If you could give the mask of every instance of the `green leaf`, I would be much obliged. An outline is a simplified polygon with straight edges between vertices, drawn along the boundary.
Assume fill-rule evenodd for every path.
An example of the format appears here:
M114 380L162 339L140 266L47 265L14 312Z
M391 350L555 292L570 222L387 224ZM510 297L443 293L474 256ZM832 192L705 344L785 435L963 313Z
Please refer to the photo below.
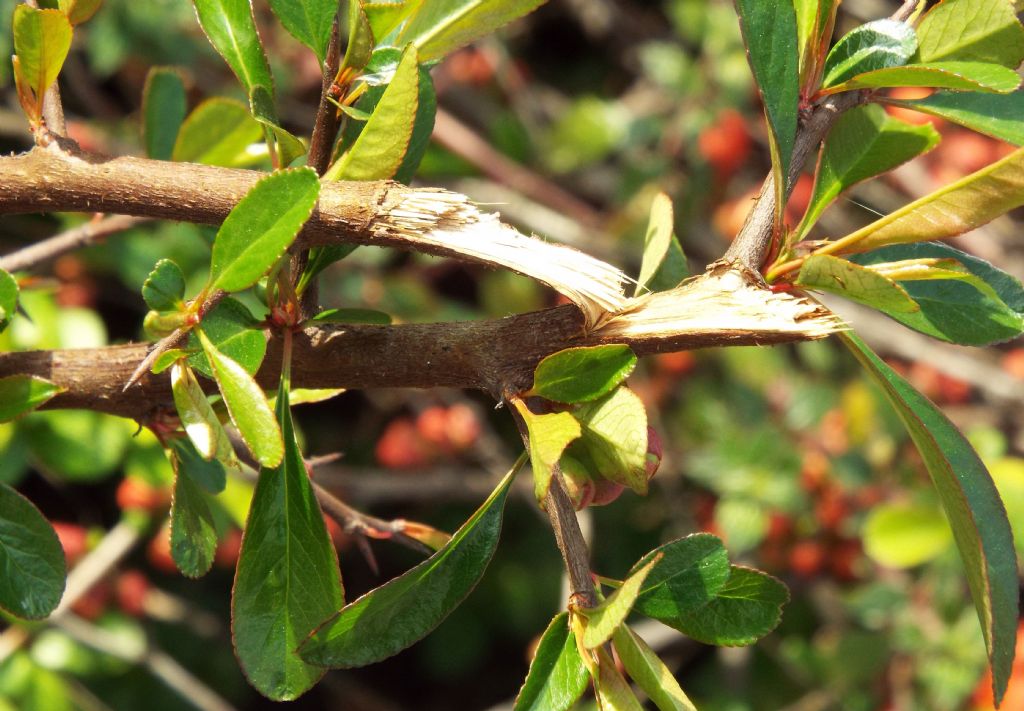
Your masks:
M522 400L512 399L513 403L526 425L529 437L529 451L534 483L534 493L537 500L543 506L547 496L554 467L558 462L568 445L580 437L581 429L579 422L568 412L533 414Z
M308 167L275 172L258 181L230 212L218 232L213 246L209 289L233 292L248 288L261 278L287 250L311 214L319 195L320 183L316 173Z
M988 472L969 443L943 413L890 368L852 332L840 334L844 342L884 391L907 428L924 461L949 521L966 570L969 585L982 628L992 669L996 703L1001 699L1012 671L1018 616L1018 574L1012 534L1002 502Z
M6 329L7 326L16 313L18 301L19 289L17 282L14 277L4 270L0 268L0 332Z
M419 84L419 71L415 47L410 46L403 52L392 77L372 114L351 146L331 167L324 176L324 180L379 180L393 177L401 165L409 147L418 106Z
M98 10L101 5L103 0L58 0L59 9L66 14L70 23L76 25L83 23L91 18Z
M904 288L885 276L875 271L855 264L847 260L826 255L810 256L805 260L795 284L801 287L834 293L888 314L904 314L921 310Z
M263 130L258 122L254 120L245 106L238 102L222 98L213 98L205 101L196 107L181 126L172 154L172 160L180 162L190 162L229 167L241 166L253 162L248 152L249 146L262 138Z
M651 699L660 711L698 711L682 690L672 673L644 640L626 625L622 625L614 633L613 644L618 656L630 677Z
M770 141L777 194L780 198L787 182L796 133L799 98L799 70L798 41L795 10L792 2L765 2L761 0L735 0L750 65L761 94L770 130Z
M972 230L1019 206L1024 205L1024 149L1020 149L1001 160L915 201L827 246L824 253L846 253L861 252L892 244L947 239Z
M882 565L895 568L909 568L928 562L946 550L953 542L948 523L939 508L910 504L883 504L871 509L864 524L863 537L865 551L871 558Z
M14 8L13 25L14 49L18 59L16 69L24 84L33 90L39 103L45 92L56 80L70 48L72 36L72 27L64 13L58 10L41 10L20 4Z
M910 260L940 261L940 265L953 261L956 269L928 269L922 277L909 278L906 270L896 273L895 278L920 307L920 312L889 315L909 327L936 338L963 345L982 346L1002 342L1021 335L1024 324L1024 288L1017 279L982 260L943 244L926 242L907 245L897 245L854 256L852 261L866 266L891 265ZM933 271L942 277L936 281Z
M248 373L255 374L261 364L266 351L266 338L257 321L243 304L235 299L229 297L224 299L202 319L202 330L220 352L242 365ZM212 378L213 374L195 331L189 333L188 348L194 351L188 358L189 365L205 376Z
M417 107L409 144L402 162L394 177L396 181L406 184L411 182L428 148L435 124L437 108L437 97L430 71L421 64L419 68Z
M273 145L268 141L269 150L276 150L277 156L277 167L284 168L306 153L306 146L296 137L281 126L277 115L273 97L270 91L265 86L256 86L250 91L249 98L251 114L273 138Z
M370 60L375 44L374 34L367 15L364 9L362 0L350 0L348 11L349 33L346 51L341 66L354 69L362 69Z
M418 48L421 61L428 62L441 58L450 52L492 32L502 26L529 13L541 5L544 0L454 0L430 0L422 3L399 35L399 47L410 42Z
M145 302L150 309L158 311L167 311L180 309L183 305L185 286L184 274L176 263L168 259L161 259L156 264L144 283L142 289L142 295Z
M903 163L934 148L942 138L930 124L915 126L890 117L882 108L876 105L867 105L852 109L840 117L826 139L819 159L812 198L797 232L801 237L807 233L827 207L844 191L858 183L889 171Z
M589 673L581 658L575 638L570 632L568 622L568 613L562 612L553 619L542 636L523 685L516 699L513 711L569 711L586 690L589 679Z
M529 393L557 402L572 403L591 401L608 394L628 377L638 361L629 346L617 344L603 346L583 347L566 349L545 357L535 369L533 389Z
M652 203L641 265L634 296L639 295L642 289L649 287L669 253L670 247L674 239L674 225L673 208L671 200L665 193L659 193Z
M752 569L733 565L727 582L719 591L714 600L698 610L684 614L670 625L697 641L718 646L747 646L771 632L780 622L782 607L789 599L788 588L777 579L765 573Z
M375 44L380 45L415 11L419 8L422 0L377 0L363 2L362 6L370 24L375 40Z
M223 57L242 84L248 95L256 86L262 86L272 91L274 85L267 59L255 23L250 0L193 0L199 22L204 32L215 49Z
M597 650L598 662L598 676L595 680L595 691L600 711L642 711L642 706L636 698L628 684L618 670L616 664L605 649L601 648Z
M998 94L940 91L922 99L906 100L885 99L886 103L912 109L937 116L993 137L1018 145L1024 145L1024 91L1018 91L1003 95Z
M289 33L315 53L320 62L324 63L333 23L338 11L338 0L269 0L272 10ZM353 4L358 4L358 0L353 0Z
M173 365L171 371L172 394L181 424L198 454L205 460L217 459L226 462L231 469L238 469L238 463L231 443L224 429L190 367L178 362Z
M368 309L349 308L331 309L322 311L310 320L316 324L325 323L359 324L374 325L389 325L393 322L390 315L382 312Z
M631 569L631 573L650 563L660 553L661 559L648 575L634 607L636 611L663 622L677 618L681 615L702 607L715 598L730 577L730 567L727 553L720 539L710 534L698 533L665 544L648 553Z
M187 473L176 467L177 471L175 481L170 518L170 542L171 556L179 570L187 577L197 578L206 574L212 566L217 544L216 528L207 497Z
M257 461L264 467L275 467L280 464L284 451L281 432L268 405L265 395L247 371L236 362L218 351L202 329L198 329L198 336L212 368L213 374L232 420Z
M814 89L810 85L819 68L830 40L839 0L795 0L794 4L797 16L798 44L800 51L800 67L801 85L806 89Z
M595 401L581 405L573 414L582 426L583 432L579 444L585 448L601 477L630 488L638 494L645 494L647 490L646 457L648 440L646 411L640 399L631 391L623 386Z
M945 0L932 8L922 19L917 28L920 61L925 62L951 60L989 62L1015 69L1024 61L1024 28L1017 19L1013 3L1008 0Z
M18 617L29 619L41 619L47 617L57 606L64 591L66 568L63 550L54 529L31 502L6 484L0 484L0 569L5 572L0 578L0 607Z
M595 608L580 610L585 619L582 641L585 647L592 650L601 646L608 642L619 627L623 624L633 607L648 575L661 559L661 554L656 554L651 560L631 573L616 591Z
M263 469L260 473L244 532L232 597L232 631L236 654L250 683L263 694L274 700L293 700L315 684L325 671L304 662L296 653L297 647L318 625L343 605L344 597L337 556L328 533L296 440L290 410L286 383L283 379L277 398L277 416L286 444L286 454L279 467Z
M298 650L302 659L319 666L348 668L365 666L390 657L422 639L453 611L478 583L494 552L499 538L505 502L514 477L525 461L525 454L517 462L491 495L441 550L407 572L357 599L321 625Z
M175 69L168 67L154 67L149 71L143 91L143 134L147 157L159 160L171 160L179 131L185 118L187 107L185 87L180 73Z
M856 28L840 39L832 49L826 60L822 85L825 88L833 87L862 74L885 68L902 66L911 59L918 47L918 41L914 30L906 23L885 19L867 23Z
M958 61L917 64L881 69L857 75L832 88L831 91L840 91L894 87L931 87L970 92L1010 93L1017 89L1021 82L1019 75L1013 70L996 64Z
M129 442L134 425L120 418L86 410L56 410L43 413L37 413L24 420L25 434L32 456L39 468L66 481L77 482L99 481L113 473L121 462Z
M6 422L35 409L39 407L64 390L49 381L35 376L21 375L13 375L0 378L0 422Z
M167 443L176 462L175 467L178 473L184 473L207 492L215 495L225 490L227 480L225 467L217 459L205 461L188 438L174 438Z

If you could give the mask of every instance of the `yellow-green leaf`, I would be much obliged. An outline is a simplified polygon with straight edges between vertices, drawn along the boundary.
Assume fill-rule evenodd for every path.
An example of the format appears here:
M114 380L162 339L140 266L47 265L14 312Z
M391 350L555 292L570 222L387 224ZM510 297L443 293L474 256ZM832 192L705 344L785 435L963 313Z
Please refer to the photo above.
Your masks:
M1024 60L1024 28L1017 19L1013 3L1008 0L945 0L933 7L922 19L917 28L920 61L968 61L993 62L1015 70Z
M645 581L652 568L660 562L662 555L657 553L651 560L631 574L615 592L595 608L580 610L585 619L582 643L588 649L594 649L603 645L610 640L615 632L624 622L634 605Z
M14 10L13 27L15 52L18 58L16 69L23 83L35 93L37 101L41 101L43 94L56 80L71 45L72 27L64 13L59 10L40 10L20 3Z
M58 0L58 5L60 10L65 13L71 25L78 25L88 20L97 12L101 5L103 0Z
M887 313L910 313L921 309L903 288L888 277L873 270L853 263L847 260L826 255L808 257L802 267L796 282L798 286L835 293L849 299Z
M529 450L534 482L534 492L538 502L543 503L547 495L554 467L569 444L580 437L581 431L579 422L568 412L551 413L538 415L531 412L523 401L514 398L513 403L527 427L529 438Z
M37 408L64 390L49 381L35 376L21 375L14 375L0 378L0 422L6 422Z
M683 691L671 672L644 640L626 625L622 625L614 632L613 645L629 676L651 699L660 711L698 711Z

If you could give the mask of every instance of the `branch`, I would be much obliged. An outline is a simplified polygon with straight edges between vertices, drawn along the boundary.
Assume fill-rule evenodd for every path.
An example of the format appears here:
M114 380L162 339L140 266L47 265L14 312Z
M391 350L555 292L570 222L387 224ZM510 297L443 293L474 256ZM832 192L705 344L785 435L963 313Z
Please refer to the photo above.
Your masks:
M340 60L339 20L336 12L333 24L323 70L321 99L317 112L311 137L307 164L321 176L326 172L331 156L338 125L337 109L329 99L331 90L339 68Z
M546 510L553 529L559 550L562 555L571 588L571 594L577 604L585 608L596 607L597 601L589 563L589 550L579 525L574 508L561 483L561 476L552 476L546 501Z
M104 237L127 230L146 221L146 219L126 216L115 216L91 221L28 246L0 258L0 269L11 272L27 269L66 253L91 244Z

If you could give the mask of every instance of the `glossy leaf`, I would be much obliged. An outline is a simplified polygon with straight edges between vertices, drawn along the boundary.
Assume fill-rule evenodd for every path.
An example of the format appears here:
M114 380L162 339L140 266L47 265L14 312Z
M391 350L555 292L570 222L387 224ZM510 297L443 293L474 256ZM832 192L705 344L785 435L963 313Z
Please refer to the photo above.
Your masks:
M168 259L161 259L156 264L144 283L142 289L142 297L149 308L158 311L167 311L182 308L185 290L185 280L183 272L176 263Z
M235 361L218 351L203 331L199 328L198 337L211 366L213 374L232 420L240 434L259 463L265 467L275 467L280 464L284 451L281 432L267 403L265 395L247 371Z
M432 77L428 68L421 64L419 69L417 106L413 126L412 134L402 162L395 174L394 179L405 184L410 184L428 148L435 124L437 109L437 97Z
M179 474L183 473L189 477L204 490L211 494L218 494L225 490L227 481L225 466L216 459L205 461L188 438L174 438L167 443L176 463L175 468Z
M377 104L371 117L350 147L332 166L325 175L325 180L378 180L392 177L400 167L410 143L418 105L419 71L415 47L408 47L402 54L391 80Z
M904 288L892 280L877 272L843 259L826 255L810 256L805 260L795 284L804 288L834 293L888 314L904 314L921 310Z
M598 676L595 680L595 691L600 711L642 711L642 706L636 698L628 684L618 670L616 664L607 651L602 648L597 650L598 662Z
M236 654L249 681L263 694L274 700L293 700L315 684L325 671L301 660L295 651L303 639L323 621L342 606L344 597L336 553L328 533L296 440L290 410L286 383L283 379L277 398L277 418L286 443L286 454L279 467L263 469L260 473L243 536L232 596L232 631Z
M558 462L568 445L580 437L581 429L579 422L568 412L541 414L534 414L520 399L513 399L513 403L526 425L529 437L529 452L534 481L534 493L536 498L542 505L547 496L554 467Z
M69 21L73 25L78 25L88 20L97 12L101 5L103 0L58 0L58 5L60 10L65 13Z
M311 322L318 323L362 324L371 325L389 325L393 322L390 315L382 312L368 309L348 308L341 309L330 309L322 311L312 318Z
M338 10L338 0L270 0L270 6L277 17L288 32L315 53L322 64L325 59L333 23ZM354 0L353 4L358 4L358 0Z
M159 160L171 160L179 131L186 115L187 105L185 88L179 71L169 67L154 67L149 71L143 91L143 134L147 157Z
M20 4L14 8L13 27L14 47L18 60L15 70L23 84L35 93L37 104L41 105L42 95L55 82L70 48L72 36L72 28L66 16L59 10L41 10Z
M657 565L661 558L661 554L656 554L649 562L633 571L618 589L596 607L589 609L580 610L585 619L582 642L585 647L592 650L601 646L608 642L630 613L652 568Z
M31 502L6 484L0 484L0 568L4 573L0 578L0 608L18 617L29 619L42 619L49 615L57 606L64 591L66 568L62 547L52 526Z
M1015 70L1024 60L1024 28L1017 19L1013 3L1009 0L945 0L932 8L921 20L917 28L920 61L972 61L996 63Z
M924 461L950 524L966 570L968 582L985 638L992 670L996 702L1002 697L1012 671L1018 616L1018 574L1012 534L1002 502L988 472L969 443L943 413L890 368L852 332L844 332L842 339L876 382L880 385L907 428Z
M522 456L487 500L455 534L444 548L407 572L357 599L321 625L298 650L304 660L320 666L345 668L366 666L394 655L423 638L447 617L478 583L496 548L501 528L504 506L513 479L524 461Z
M626 379L635 367L637 360L629 346L617 344L603 346L583 347L566 349L545 357L535 369L533 387L530 393L556 402L573 403L592 401L609 393Z
M170 517L170 544L171 556L179 570L187 577L198 578L207 573L213 564L217 543L217 536L213 516L206 496L193 479L179 468L176 475Z
M417 47L421 62L428 62L441 58L450 52L463 46L532 11L543 4L544 0L425 0L400 33L399 47L409 42Z
M780 196L787 179L795 141L799 98L799 69L798 40L795 11L792 2L764 2L760 0L735 0L750 64L764 104L770 130L772 152L777 191Z
M6 422L35 409L46 403L50 399L64 390L49 381L35 376L21 375L13 375L0 378L0 422Z
M595 401L582 404L574 413L583 430L579 444L584 447L601 477L630 488L638 494L644 494L647 490L646 457L647 449L647 418L643 403L629 388L621 387Z
M872 509L866 518L863 529L864 551L874 560L882 565L895 568L910 568L932 560L952 545L953 539L946 519L937 507L903 504L883 504Z
M272 92L274 84L255 23L250 0L193 0L200 25L214 48L225 60L239 79L248 94L257 86L263 86Z
M308 168L277 171L258 181L228 215L218 232L213 246L210 275L210 290L240 291L254 284L281 258L311 214L319 195L320 183L316 173Z
M423 0L375 0L363 2L363 8L370 25L377 45L383 44L388 37L419 8Z
M903 100L887 99L886 103L912 109L936 116L1019 146L1024 145L1024 91L1018 91L1003 95L982 93L939 91L924 99Z
M1019 87L1021 80L1016 72L1000 65L988 63L947 61L924 64L917 64L881 69L857 75L832 88L831 91L896 87L931 87L970 92L1011 93Z
M659 193L653 201L645 241L641 266L634 295L639 295L642 289L649 286L668 255L671 244L674 238L674 215L671 199L664 193Z
M570 632L567 612L562 612L553 619L542 636L523 685L515 701L514 711L569 711L586 690L589 680L589 673L581 658L575 638Z
M700 609L683 614L671 622L661 620L697 641L718 646L747 646L771 632L781 620L782 607L789 599L788 588L777 579L763 572L739 566L732 566L729 578L713 600Z
M800 52L800 64L801 84L807 89L819 70L834 26L835 14L839 4L839 0L795 0L794 4L797 17L798 45Z
M644 640L626 625L622 625L615 632L613 639L614 649L630 677L651 699L660 711L698 711L681 688L671 672Z
M249 374L256 374L266 352L266 338L257 321L242 303L230 297L224 299L202 319L202 330L220 352L242 365ZM202 351L197 334L193 330L189 336L188 347L195 351L188 358L189 365L207 377L213 378L213 372L205 355Z
M730 567L727 553L720 539L710 534L698 533L665 544L648 553L632 568L631 573L650 563L656 555L661 554L661 559L648 575L635 605L635 610L647 616L664 622L706 605L718 594L730 576Z
M246 107L238 102L222 98L213 98L205 101L195 108L181 126L172 154L172 161L190 162L229 167L244 165L253 161L248 152L249 146L262 139L263 133L261 125L253 119Z
M880 106L867 105L850 110L840 117L826 139L819 159L814 189L810 203L797 231L802 237L815 224L825 209L844 191L860 182L884 173L917 156L934 148L942 138L930 124L915 126L890 117Z
M990 165L907 205L828 246L827 253L844 253L861 252L892 244L945 239L959 235L981 226L1001 215L1024 204L1024 148Z
M921 308L915 313L889 315L904 325L936 338L963 345L984 346L1018 337L1024 328L1024 288L1017 279L982 260L943 244L926 242L907 245L896 245L853 256L852 260L863 265L878 268L884 265L896 266L902 263L939 260L939 266L953 262L953 267L931 268L918 275L907 269L889 273L894 277Z
M374 34L367 15L364 9L362 0L350 0L348 10L349 35L345 55L342 62L342 67L361 69L369 62L375 45Z
M16 313L18 301L19 289L17 282L12 275L0 268L0 332L6 329L7 326Z
M205 460L220 459L233 462L235 457L232 445L222 425L190 368L179 362L171 367L172 394L177 412L183 428L199 455Z
M908 63L917 50L918 42L914 30L906 23L885 19L867 23L856 28L839 40L829 54L825 64L823 83L824 88L836 86L864 73L891 67L898 67Z

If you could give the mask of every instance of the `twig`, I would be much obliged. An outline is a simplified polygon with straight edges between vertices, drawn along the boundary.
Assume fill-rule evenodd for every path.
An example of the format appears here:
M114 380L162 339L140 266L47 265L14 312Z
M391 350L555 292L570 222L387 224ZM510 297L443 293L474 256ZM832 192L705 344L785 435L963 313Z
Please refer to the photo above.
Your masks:
M551 480L546 501L546 508L559 550L562 555L570 583L572 596L578 604L584 607L594 607L597 601L589 561L589 550L579 525L574 508L562 485L560 476L554 475Z
M113 216L91 221L15 251L0 258L0 268L10 272L28 269L53 258L88 245L107 236L121 232L148 221L148 219L128 216Z
M906 0L903 4L891 17L893 20L906 22L915 13L918 7L925 0Z
M118 636L75 615L69 614L54 621L55 625L80 642L99 651L130 663L141 665L185 700L201 711L236 711L234 707L165 652L151 645L137 650L126 649L123 641Z
M330 93L339 69L340 57L339 23L337 13L332 28L323 71L321 97L312 132L309 151L308 164L321 176L326 172L331 156L338 125L337 109L330 100Z

